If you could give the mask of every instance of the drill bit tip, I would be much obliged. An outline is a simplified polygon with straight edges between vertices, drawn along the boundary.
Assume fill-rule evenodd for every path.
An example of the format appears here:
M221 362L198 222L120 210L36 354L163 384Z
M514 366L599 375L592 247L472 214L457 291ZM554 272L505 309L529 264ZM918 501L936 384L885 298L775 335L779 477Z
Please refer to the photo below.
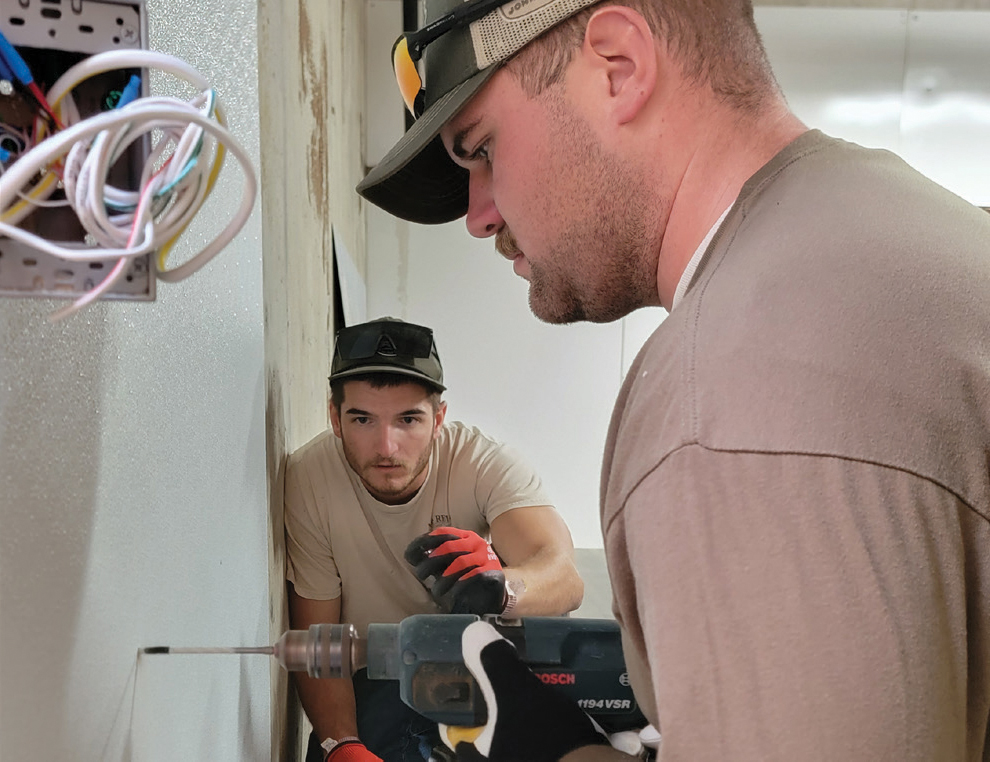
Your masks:
M154 647L148 647L141 649L143 654L168 654L170 649L166 646L156 646Z

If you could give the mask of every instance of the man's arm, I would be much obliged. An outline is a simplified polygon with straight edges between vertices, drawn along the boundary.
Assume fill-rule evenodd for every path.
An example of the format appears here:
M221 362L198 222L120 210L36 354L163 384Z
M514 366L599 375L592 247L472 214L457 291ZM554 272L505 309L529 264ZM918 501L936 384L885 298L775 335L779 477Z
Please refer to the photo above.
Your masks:
M504 572L507 582L514 585L518 599L512 614L516 617L560 615L576 609L582 601L584 586L574 562L574 550L570 533L564 521L552 506L542 505L515 508L502 513L491 522L492 545L504 564Z
M336 739L357 736L356 708L351 678L329 679L312 678L303 673L295 672L294 676L303 707L321 742L329 737ZM322 623L336 624L340 622L340 597L326 601L303 598L296 593L292 584L288 583L290 624L293 629L307 629L311 624Z

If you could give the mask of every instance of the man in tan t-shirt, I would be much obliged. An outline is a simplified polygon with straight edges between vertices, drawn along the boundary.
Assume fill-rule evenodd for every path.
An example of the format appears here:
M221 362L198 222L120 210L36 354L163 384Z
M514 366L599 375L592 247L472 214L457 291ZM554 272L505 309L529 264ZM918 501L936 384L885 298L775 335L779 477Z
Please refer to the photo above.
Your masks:
M513 616L564 614L579 606L584 588L575 568L570 533L544 492L539 477L507 447L462 423L447 423L442 369L430 328L385 318L338 331L330 377L332 427L290 456L286 469L285 510L290 617L293 629L304 629L317 622L351 622L362 635L371 622L395 622L416 613L468 613ZM308 759L412 761L426 759L438 739L436 726L401 703L394 681L369 681L363 670L352 679L319 680L296 674L301 701L314 727Z

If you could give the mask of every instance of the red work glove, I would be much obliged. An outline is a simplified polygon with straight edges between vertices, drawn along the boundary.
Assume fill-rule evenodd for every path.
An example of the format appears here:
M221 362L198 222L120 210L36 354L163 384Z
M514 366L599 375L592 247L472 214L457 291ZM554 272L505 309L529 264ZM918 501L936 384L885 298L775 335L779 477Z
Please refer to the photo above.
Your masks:
M514 646L486 622L473 622L462 633L462 651L465 663L477 682L486 703L487 721L483 727L467 729L440 725L441 739L455 751L458 762L554 762L575 749L588 746L608 745L608 738L597 724L572 700L561 692L542 683L520 659Z
M501 564L490 544L475 532L450 527L442 527L414 539L405 549L405 560L413 566L418 578L430 588L432 596L444 612L458 614L501 614L505 604L505 579ZM428 583L433 578L432 588Z
M364 744L355 739L342 741L334 746L326 757L326 762L384 762L381 758L374 754L366 748Z

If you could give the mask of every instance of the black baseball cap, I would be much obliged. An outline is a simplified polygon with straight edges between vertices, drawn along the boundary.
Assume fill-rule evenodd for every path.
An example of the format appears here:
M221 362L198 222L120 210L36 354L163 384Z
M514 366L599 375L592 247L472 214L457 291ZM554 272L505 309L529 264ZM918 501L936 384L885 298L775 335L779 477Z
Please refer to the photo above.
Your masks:
M341 329L337 331L329 381L377 373L386 373L405 376L421 381L440 392L444 391L442 368L435 344L432 329L390 317L382 318Z
M397 217L418 223L433 224L448 222L466 215L468 207L468 172L451 160L439 136L440 129L459 112L501 66L530 42L565 19L601 0L512 0L494 8L483 17L466 24L457 24L426 45L422 52L423 112L399 141L357 186L357 192L370 202ZM456 11L469 10L466 5L490 4L490 0L426 0L424 32Z

